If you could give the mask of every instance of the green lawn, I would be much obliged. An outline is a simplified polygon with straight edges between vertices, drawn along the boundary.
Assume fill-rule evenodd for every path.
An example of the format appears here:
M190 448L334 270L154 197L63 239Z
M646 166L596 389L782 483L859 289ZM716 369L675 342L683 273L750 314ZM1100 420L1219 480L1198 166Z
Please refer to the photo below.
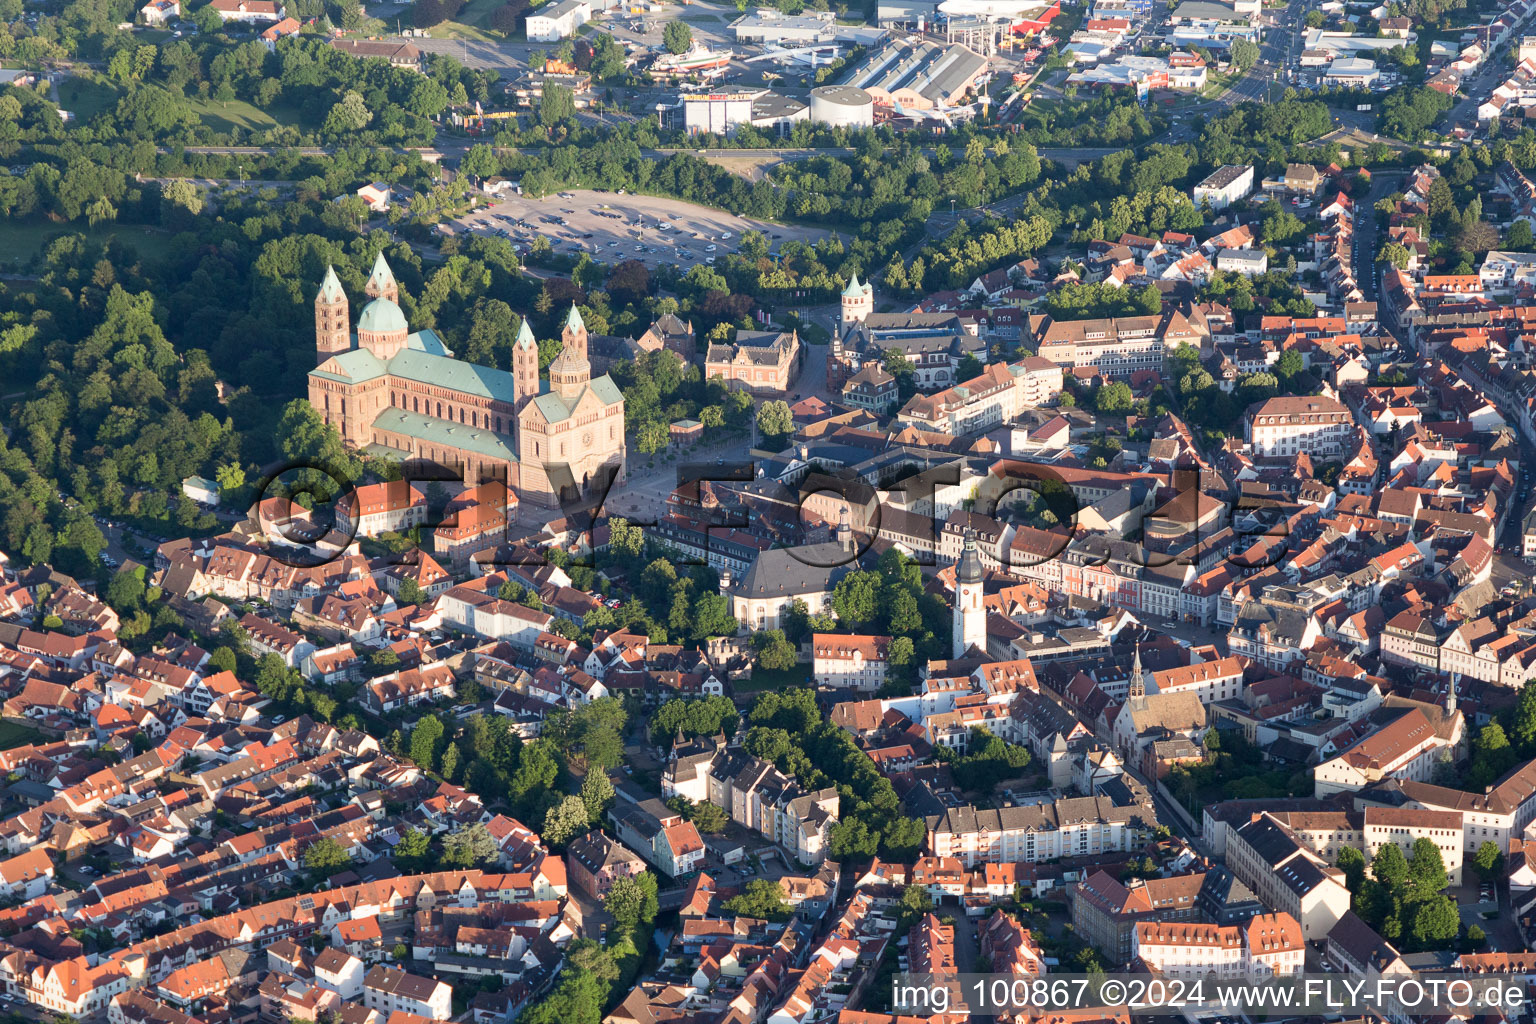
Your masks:
M58 83L60 106L64 109L70 111L81 121L87 121L103 110L116 104L118 96L117 90L109 85L71 76Z
M810 686L811 666L803 665L790 670L768 670L754 666L752 678L748 680L737 680L732 685L737 693L758 692L768 690L787 690Z
M457 20L462 24L474 26L480 26L484 25L489 16L498 8L504 5L505 0L470 0L460 12Z
M41 739L41 735L37 730L13 721L0 721L0 749L10 749L29 744Z
M502 38L498 33L494 33L474 25L456 21L448 21L440 24L428 30L428 36L435 38L461 38L481 42L501 42Z
M278 120L268 113L244 101L232 100L226 103L214 99L202 100L194 96L188 98L189 106L207 126L216 131L227 132L239 129L251 131L264 131L278 126Z
M101 225L93 229L84 225L62 224L40 221L0 220L0 267L17 264L23 265L33 256L41 253L48 241L57 235L78 233L95 242L103 242L114 237L124 244L134 247L143 258L156 259L163 257L169 252L172 235L167 233L136 225Z

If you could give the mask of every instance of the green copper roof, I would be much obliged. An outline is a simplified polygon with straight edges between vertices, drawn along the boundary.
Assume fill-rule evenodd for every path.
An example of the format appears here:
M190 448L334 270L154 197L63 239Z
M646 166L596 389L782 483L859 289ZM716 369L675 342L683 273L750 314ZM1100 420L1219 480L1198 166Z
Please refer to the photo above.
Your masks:
M327 303L333 303L345 300L345 294L332 266L328 265L327 270L320 289L319 296L320 301Z
M395 280L391 270L381 250L377 257L368 281L368 285L382 294L385 287L394 284Z
M407 347L433 355L446 356L453 356L453 351L446 346L438 335L431 328L425 328L420 331L410 335L407 340Z
M861 286L856 274L854 272L850 277L849 282L841 294L844 297L852 298L862 296L865 286Z
M385 298L378 298L371 301L364 307L358 323L358 330L376 333L404 332L408 330L408 325L403 313L395 303Z
M508 372L422 351L406 348L390 359L389 372L403 378L510 403L516 398L513 376Z
M573 303L567 318L565 327L573 331L581 331L585 330L584 322L575 304Z
M340 375L316 369L313 373L324 378L355 382L362 382L386 375L386 368L382 362L369 351L365 349L351 349L329 357L342 369Z
M515 342L518 347L537 347L537 341L525 317L521 323Z
M562 421L571 415L571 410L579 403L585 392L578 394L569 407L557 392L547 391L533 399L533 403L537 406L547 422L554 423ZM609 376L605 374L590 381L588 387L605 406L623 402L622 393Z
M430 444L460 449L493 458L516 463L517 457L512 435L455 423L392 407L382 411L373 423L375 428L409 436Z

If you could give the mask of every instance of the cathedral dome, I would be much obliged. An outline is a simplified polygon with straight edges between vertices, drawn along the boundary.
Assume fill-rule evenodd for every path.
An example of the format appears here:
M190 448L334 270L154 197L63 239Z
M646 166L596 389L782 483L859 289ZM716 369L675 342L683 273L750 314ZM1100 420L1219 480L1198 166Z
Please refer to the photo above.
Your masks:
M396 303L385 298L376 298L366 304L363 309L357 326L359 331L377 334L386 334L409 331L405 316Z

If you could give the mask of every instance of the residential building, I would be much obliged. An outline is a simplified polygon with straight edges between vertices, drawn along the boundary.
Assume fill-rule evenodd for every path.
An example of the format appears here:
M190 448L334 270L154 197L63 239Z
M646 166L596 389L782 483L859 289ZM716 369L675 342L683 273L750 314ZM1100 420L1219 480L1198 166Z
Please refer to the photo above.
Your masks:
M1027 805L987 809L966 805L927 817L927 849L932 855L958 858L967 869L986 863L1037 863L1064 857L1123 852L1139 849L1156 826L1156 818L1149 801L1118 804L1108 796L1064 798Z
M1254 167L1250 165L1224 165L1213 172L1193 188L1192 195L1194 205L1198 208L1220 211L1248 196L1254 189Z
M423 977L383 965L376 965L369 970L364 979L362 993L363 1005L386 1014L402 1011L434 1020L445 1021L452 1017L452 988L443 981Z
M1197 901L1204 878L1203 874L1176 875L1168 878L1131 878L1123 883L1100 869L1070 890L1071 917L1076 935L1108 955L1112 965L1128 963L1135 954L1134 945L1136 926L1143 922L1177 922L1197 920L1201 916Z
M1354 423L1348 408L1336 400L1321 396L1283 396L1256 403L1249 407L1244 416L1244 436L1254 456L1261 458L1279 457L1287 458L1303 452L1314 458L1329 459L1343 455L1354 433Z
M526 36L530 42L557 42L571 37L580 26L591 20L592 8L588 0L559 0L547 6L535 9L526 16Z
M818 687L837 690L846 689L868 692L878 691L885 682L891 638L884 636L830 633L813 633L812 638L813 664L812 673Z
M1341 871L1331 866L1297 839L1291 831L1269 814L1255 814L1248 823L1227 833L1226 862L1237 878L1250 888L1266 906L1289 915L1300 923L1305 941L1321 941L1349 909L1351 898Z
M1110 377L1123 378L1142 370L1162 371L1165 355L1183 343L1200 349L1207 345L1210 334L1201 317L1193 320L1178 310L1169 310L1160 315L1067 321L1055 321L1048 314L1030 316L1028 331L1039 357L1065 367L1091 367Z
M274 23L281 20L286 14L285 6L278 0L211 0L210 6L224 22L238 22L252 24Z

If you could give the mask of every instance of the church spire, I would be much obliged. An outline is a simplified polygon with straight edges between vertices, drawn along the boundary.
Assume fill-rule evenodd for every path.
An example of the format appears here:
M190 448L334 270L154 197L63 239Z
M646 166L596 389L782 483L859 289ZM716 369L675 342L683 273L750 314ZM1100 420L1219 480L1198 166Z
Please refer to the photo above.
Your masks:
M525 316L522 321L512 348L512 367L515 401L519 410L529 400L537 396L540 389L538 344Z
M1135 645L1135 650L1128 692L1128 697L1141 697L1145 696L1144 678L1138 640Z
M345 294L332 265L328 264L326 272L316 301L327 304L333 304L345 301Z
M591 369L588 357L588 335L583 319L573 302L562 332L562 349L549 368L550 387L568 404L574 402L589 385L591 380Z
M378 254L365 287L366 294L373 299L383 298L398 304L398 285L381 249Z
M314 302L316 350L317 362L323 362L332 355L348 350L352 343L348 299L333 268L329 265Z

